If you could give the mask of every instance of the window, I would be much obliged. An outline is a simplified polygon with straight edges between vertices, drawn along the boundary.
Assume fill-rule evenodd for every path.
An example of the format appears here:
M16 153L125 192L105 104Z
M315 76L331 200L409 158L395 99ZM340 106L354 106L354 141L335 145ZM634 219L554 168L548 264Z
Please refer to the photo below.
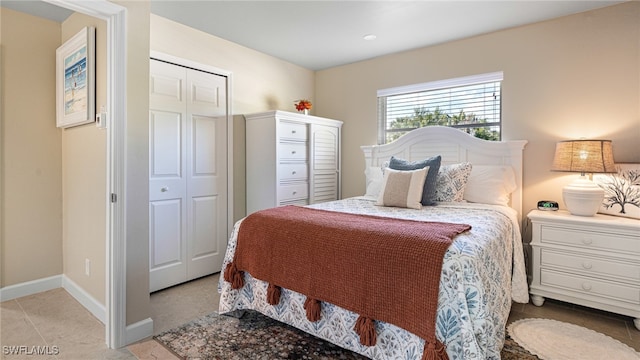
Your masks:
M425 83L380 90L378 92L379 144L391 142L407 132L420 127L435 125L448 126L454 127L480 138L497 141L501 139L501 84L503 77L503 72L492 73Z

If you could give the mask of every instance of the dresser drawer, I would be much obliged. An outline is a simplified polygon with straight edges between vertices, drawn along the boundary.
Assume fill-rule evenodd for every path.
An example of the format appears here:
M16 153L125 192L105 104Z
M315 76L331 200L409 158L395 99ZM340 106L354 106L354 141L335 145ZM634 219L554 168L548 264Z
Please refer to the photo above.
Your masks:
M291 200L304 199L308 199L308 183L304 182L304 183L295 184L281 185L278 188L278 196L279 202L285 202Z
M306 163L304 164L279 164L280 179L281 181L300 180L304 180L308 179L308 168Z
M546 225L541 226L541 232L540 243L551 243L567 245L593 249L604 250L607 252L614 251L625 253L640 254L640 239L630 236L615 234L566 229L564 228Z
M543 268L551 266L579 272L586 276L592 275L607 278L612 277L640 285L640 264L635 264L623 262L619 262L608 259L602 259L581 254L560 252L544 248L540 250L540 261Z
M279 204L281 206L289 205L293 205L304 206L309 205L309 200L307 199L297 199L299 200L280 201Z
M640 287L634 287L627 285L581 277L559 272L541 269L541 285L557 287L566 290L575 291L584 294L588 294L597 297L613 299L635 304L640 304Z
M294 140L298 140L303 141L307 140L307 125L302 123L296 123L281 121L278 128L278 137L281 139Z
M280 156L279 161L307 161L307 148L306 143L280 143Z

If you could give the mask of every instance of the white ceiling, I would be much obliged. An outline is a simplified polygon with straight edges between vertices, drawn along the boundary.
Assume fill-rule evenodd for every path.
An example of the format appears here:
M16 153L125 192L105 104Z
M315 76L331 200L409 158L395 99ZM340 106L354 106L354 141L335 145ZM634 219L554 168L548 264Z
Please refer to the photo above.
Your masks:
M403 51L437 44L586 11L623 2L612 0L572 0L564 1L538 0L486 1L482 0L460 1L429 0L415 1L273 1L269 0L253 1L203 1L151 0L151 12L158 15L312 70L319 70ZM38 1L15 1L1 0L3 6L45 17L51 17L57 13L48 8L35 13L38 8L51 5ZM369 41L362 39L367 34L375 34L377 39ZM67 14L53 19L59 21L66 19Z

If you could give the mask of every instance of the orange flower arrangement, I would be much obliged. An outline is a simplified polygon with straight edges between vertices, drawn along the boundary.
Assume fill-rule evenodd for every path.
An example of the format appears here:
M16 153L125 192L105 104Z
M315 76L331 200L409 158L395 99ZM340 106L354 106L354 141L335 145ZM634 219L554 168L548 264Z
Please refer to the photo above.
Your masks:
M309 100L303 99L301 100L297 100L295 104L295 106L296 110L300 111L309 110L312 108L312 104Z

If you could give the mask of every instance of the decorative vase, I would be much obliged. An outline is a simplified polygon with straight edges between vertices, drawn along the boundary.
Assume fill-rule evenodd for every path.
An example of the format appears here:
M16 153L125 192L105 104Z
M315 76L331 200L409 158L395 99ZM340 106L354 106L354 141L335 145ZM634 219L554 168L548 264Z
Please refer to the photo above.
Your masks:
M309 109L304 109L303 111L304 115L309 115Z

